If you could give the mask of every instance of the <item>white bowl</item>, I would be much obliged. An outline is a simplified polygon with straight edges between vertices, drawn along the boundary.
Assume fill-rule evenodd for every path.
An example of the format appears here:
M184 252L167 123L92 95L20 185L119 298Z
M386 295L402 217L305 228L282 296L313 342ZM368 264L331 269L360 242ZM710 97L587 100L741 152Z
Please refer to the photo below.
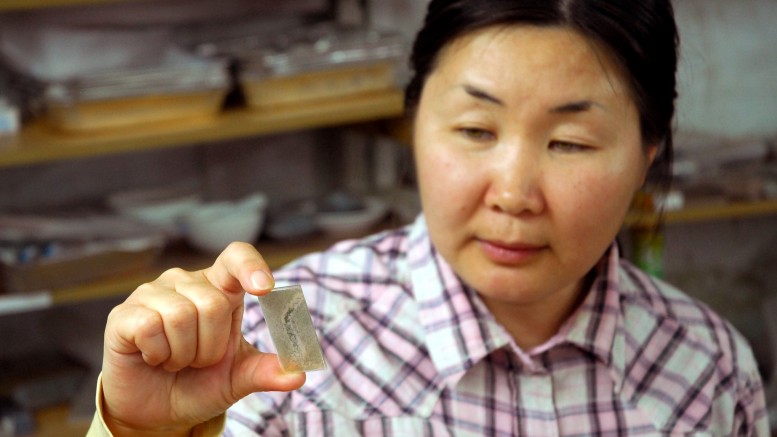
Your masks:
M175 186L153 189L129 191L113 194L108 199L108 204L116 211L126 217L162 228L172 234L180 234L179 222L182 216L197 207L201 202L201 197L199 193L189 188Z
M389 209L387 204L383 201L377 198L366 198L364 202L364 208L353 211L331 212L320 212L315 215L315 222L317 227L330 236L343 237L364 235L373 229L386 215Z
M186 238L192 246L201 251L212 254L220 253L232 242L238 241L252 243L256 241L264 224L267 199L262 196L252 196L241 202L217 202L205 203L200 207L185 214L182 220L184 226Z

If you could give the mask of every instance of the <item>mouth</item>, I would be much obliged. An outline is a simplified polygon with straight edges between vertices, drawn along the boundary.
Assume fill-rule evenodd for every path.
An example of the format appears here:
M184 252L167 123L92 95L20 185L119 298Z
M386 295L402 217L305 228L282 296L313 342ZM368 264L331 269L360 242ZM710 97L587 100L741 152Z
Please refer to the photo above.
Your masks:
M545 245L539 245L527 243L511 243L492 240L478 239L477 241L483 253L488 259L497 264L510 265L518 265L526 263L537 257L549 247Z

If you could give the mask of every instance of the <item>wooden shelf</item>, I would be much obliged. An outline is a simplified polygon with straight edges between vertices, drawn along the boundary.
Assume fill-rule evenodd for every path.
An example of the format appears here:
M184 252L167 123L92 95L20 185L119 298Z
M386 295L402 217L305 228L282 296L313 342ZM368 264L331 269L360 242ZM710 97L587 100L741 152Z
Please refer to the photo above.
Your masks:
M186 251L177 250L165 253L155 265L142 271L112 276L108 278L78 285L31 293L0 295L0 316L4 315L106 298L126 295L139 285L154 279L165 270L174 266L190 270L205 268L213 262L214 256L201 255ZM668 224L676 224L702 222L730 219L741 219L772 215L777 215L777 199L753 203L741 203L690 207L680 211L673 211L666 214L663 221ZM308 241L292 244L260 241L257 246L270 267L275 269L307 253L323 249L334 243L337 239L320 237ZM627 216L625 224L627 228L639 225L651 225L657 223L657 215L641 216L634 214ZM379 228L385 228L389 224L382 224Z
M675 211L670 211L664 214L663 221L667 224L677 224L714 221L729 219L739 219L752 218L777 214L777 200L765 200L765 201L716 204L689 206L683 209ZM634 227L640 225L652 226L658 222L658 215L642 215L638 213L630 213L625 220L626 227Z
M348 98L270 110L234 109L214 117L143 125L142 129L135 127L90 133L63 133L54 131L42 122L35 122L25 125L18 135L0 142L0 168L14 166L116 153L184 146L306 129L364 122L400 117L403 112L403 96L399 89Z
M74 422L70 417L70 407L66 404L48 408L40 410L35 413L36 428L31 437L83 437L87 432L90 426L91 421L80 421Z
M144 270L123 274L72 286L36 292L0 295L0 316L37 310L58 306L127 295L139 285L154 279L169 268L178 267L190 270L202 269L212 264L216 257L179 250L175 250L164 254L154 266ZM257 246L271 269L275 269L307 253L323 249L334 243L336 239L325 237L319 237L309 241L292 244L288 243L260 242Z
M0 11L40 9L54 7L83 5L117 3L127 2L130 0L2 0L0 3Z

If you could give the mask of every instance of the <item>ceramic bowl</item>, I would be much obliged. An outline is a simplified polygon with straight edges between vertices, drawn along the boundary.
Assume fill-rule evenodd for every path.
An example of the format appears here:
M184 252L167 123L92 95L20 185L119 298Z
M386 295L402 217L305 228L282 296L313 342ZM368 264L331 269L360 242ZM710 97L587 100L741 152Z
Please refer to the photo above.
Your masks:
M389 210L388 206L383 200L373 197L365 198L362 208L354 210L327 212L317 212L314 219L317 227L322 231L328 235L336 237L346 237L364 235L373 229L379 222L385 218Z
M131 218L144 223L153 225L163 229L169 233L176 235L180 234L180 220L184 214L198 207L202 201L199 193L190 188L181 186L172 186L152 189L127 191L114 194L108 198L108 205L114 210L123 216Z
M187 241L195 248L203 252L214 254L221 253L231 242L240 241L254 244L261 232L265 221L267 199L264 195L258 194L237 202L208 202L185 214L182 220Z

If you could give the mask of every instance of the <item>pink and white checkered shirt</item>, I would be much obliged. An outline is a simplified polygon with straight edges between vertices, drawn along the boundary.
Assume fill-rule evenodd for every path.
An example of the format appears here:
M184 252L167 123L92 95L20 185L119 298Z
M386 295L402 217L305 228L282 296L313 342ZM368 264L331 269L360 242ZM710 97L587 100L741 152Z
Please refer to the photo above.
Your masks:
M596 268L596 277L585 301L551 341L531 351L521 351L483 305L476 292L461 282L432 246L422 216L414 224L359 240L343 242L322 253L307 256L276 273L277 284L301 283L329 366L327 370L309 373L305 386L291 393L256 393L245 398L228 411L226 435L387 436L557 436L750 435L767 436L769 432L762 383L750 348L735 330L705 306L640 271L621 258L614 244ZM243 327L248 340L262 350L274 350L259 305L249 297Z

